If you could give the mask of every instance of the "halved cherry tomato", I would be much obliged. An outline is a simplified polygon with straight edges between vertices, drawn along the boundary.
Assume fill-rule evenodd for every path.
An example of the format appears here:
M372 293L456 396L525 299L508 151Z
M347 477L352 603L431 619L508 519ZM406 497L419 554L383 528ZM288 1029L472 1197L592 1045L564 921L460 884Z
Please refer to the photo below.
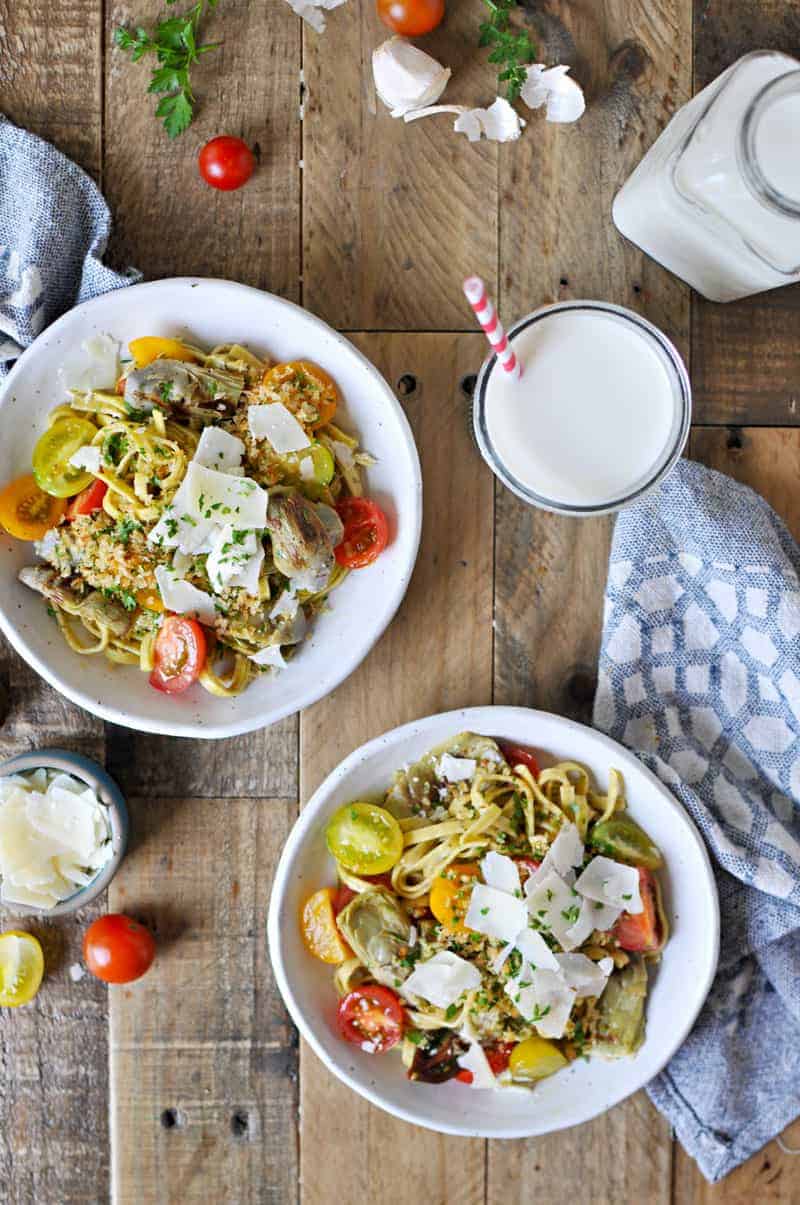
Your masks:
M523 885L526 881L535 871L539 869L541 862L531 858L520 857L514 859L518 867L520 876L520 880Z
M199 154L199 168L201 176L207 184L216 189L226 191L236 190L247 182L252 175L255 167L255 158L249 146L240 138L228 135L222 135L214 138L204 145Z
M381 508L374 502L366 498L348 497L338 502L336 510L344 525L344 534L341 542L333 552L339 565L352 569L364 567L376 560L388 543L388 522Z
M469 903L474 881L478 879L480 873L479 866L475 863L453 863L439 876L433 880L430 893L429 906L435 918L450 931L463 932L467 929L463 922Z
M38 992L44 973L44 960L42 948L37 938L28 932L13 930L0 933L0 1007L16 1007L29 1003Z
M400 858L403 848L403 833L395 817L382 807L364 801L355 801L339 809L329 821L326 831L326 841L329 851L338 862L353 874L380 874L392 868Z
M408 37L420 36L429 33L441 23L445 12L445 0L377 0L378 15L385 25L396 33Z
M335 382L325 370L310 361L301 360L278 364L266 369L261 383L270 390L271 400L282 402L292 413L296 412L303 403L309 403L317 410L317 418L304 424L309 430L315 430L329 423L335 415L338 404L338 391Z
M154 645L154 666L149 679L150 685L164 693L179 693L189 688L199 677L205 665L207 646L204 630L197 621L182 616L168 615L163 621Z
M341 883L336 890L332 899L332 904L334 916L338 917L339 913L350 903L357 893L345 884Z
M496 1043L492 1045L484 1047L484 1052L490 1067L495 1077L507 1070L511 1054L515 1047L516 1043Z
M335 914L335 900L337 893L335 888L323 888L312 894L304 903L301 916L301 928L304 942L309 952L321 961L332 964L341 964L350 954L350 950L343 940L336 925Z
M73 497L92 483L94 475L83 469L77 468L70 464L70 457L92 441L97 434L98 428L88 420L77 416L59 418L39 437L32 454L32 468L37 483L44 491L57 497Z
M540 769L537 759L531 751L521 746L506 742L500 741L498 743L503 755L510 766L521 764L526 767L534 778L538 777Z
M625 911L618 919L612 931L623 950L631 952L653 952L659 949L662 943L661 927L657 902L657 885L652 873L644 867L639 867L639 883L641 899L644 906L642 913L632 914Z
M358 1045L369 1053L383 1053L395 1046L402 1038L404 1026L404 1012L398 996L384 985L368 984L353 990L340 1001L338 1009L338 1025L341 1036L347 1041Z
M71 520L79 516L87 515L101 509L103 501L108 488L105 482L99 479L95 479L92 484L75 497L70 500L66 512L66 517Z
M158 591L147 588L143 588L135 593L136 601L139 606L158 613L164 612L165 608L162 600Z
M469 1085L473 1084L474 1076L473 1072L463 1067L454 1078L458 1081Z
M99 918L91 924L84 935L83 946L84 959L91 973L107 983L126 983L140 978L151 967L156 951L155 940L147 928L124 914L109 914Z
M197 355L179 340L167 337L151 336L144 336L133 340L129 344L129 350L134 359L137 368L146 367L158 358L163 358L188 362L197 362ZM119 390L119 381L117 391L124 394L124 379L123 388Z
M14 538L30 541L41 539L47 530L56 525L64 513L67 505L64 499L54 497L40 489L33 475L28 473L9 483L0 493L0 524Z
M538 1035L532 1036L515 1045L509 1056L509 1066L513 1081L521 1083L531 1083L550 1076L567 1065L568 1060L554 1043Z

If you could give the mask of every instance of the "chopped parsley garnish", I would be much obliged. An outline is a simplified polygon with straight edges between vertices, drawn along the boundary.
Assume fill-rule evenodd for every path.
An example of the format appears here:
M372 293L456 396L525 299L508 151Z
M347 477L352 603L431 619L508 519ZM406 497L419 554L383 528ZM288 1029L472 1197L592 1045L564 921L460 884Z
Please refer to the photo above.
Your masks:
M445 1012L445 1016L446 1020L450 1021L457 1015L458 1009L457 1004L450 1004L447 1008Z
M161 398L165 404L169 404L173 388L173 382L169 381L161 381L158 387L158 391Z
M576 904L567 909L561 911L561 915L568 923L573 924L577 922L581 908Z
M117 520L115 527L111 531L112 538L123 545L127 545L133 532L141 530L142 524L128 517Z

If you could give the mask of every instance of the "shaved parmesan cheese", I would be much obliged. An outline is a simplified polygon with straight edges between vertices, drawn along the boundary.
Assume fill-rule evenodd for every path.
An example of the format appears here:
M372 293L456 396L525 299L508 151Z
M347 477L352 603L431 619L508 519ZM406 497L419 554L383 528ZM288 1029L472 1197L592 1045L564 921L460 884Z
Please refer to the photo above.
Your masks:
M0 779L0 902L47 910L93 880L98 870L107 863L112 851L108 813L91 788L69 775L38 770L30 774L15 776L12 782Z
M245 445L240 439L217 427L204 427L192 460L196 463L223 472L229 473L234 469L239 469L245 450Z
M508 893L512 895L520 893L520 880L519 873L516 863L507 856L490 850L485 856L480 864L485 883L489 886Z
M279 455L299 451L310 446L310 441L299 420L280 402L266 404L252 405L248 406L248 428L254 439L266 438Z
M621 909L605 905L600 902L583 897L581 901L580 913L577 921L566 933L570 943L569 948L576 948L584 943L596 929L605 933L612 928L621 914Z
M264 558L263 544L253 531L238 531L230 523L220 529L213 539L212 548L206 562L206 570L214 592L220 592L228 587L237 587L254 596L258 596L260 571Z
M568 935L570 929L579 919L581 901L572 887L563 880L556 872L551 870L542 878L536 877L528 880L525 885L528 909L531 917L538 927L551 932L563 949L568 950L575 948L575 944Z
M525 1020L533 1022L540 1036L551 1038L559 1038L563 1036L572 1008L577 997L575 990L566 986L560 972L545 969L533 971L524 962L518 977L506 981L505 990Z
M269 616L273 620L284 616L288 618L293 618L297 613L299 605L299 600L296 594L290 588L283 591L270 611Z
M113 390L120 375L119 358L119 344L109 334L100 334L89 337L82 343L80 352L66 359L61 370L61 378L66 389L84 392L95 390Z
M585 997L599 997L605 988L610 971L604 969L603 964L610 963L613 970L613 960L607 958L596 963L581 953L568 953L555 956L565 985L575 990L577 999Z
M187 511L198 522L208 522L218 525L230 522L238 529L261 529L265 528L268 494L253 480L246 477L239 477L215 470L191 461L180 489L186 487L185 502Z
M552 951L540 933L530 928L526 928L517 935L514 944L532 969L548 969L556 971L560 968L556 956Z
M584 844L575 823L566 822L560 829L545 858L560 875L564 876L571 868L582 865L584 854Z
M455 1003L463 993L477 990L481 982L480 972L474 965L450 951L440 951L425 962L416 964L415 968L400 989L403 995L421 998L438 1008L446 1008Z
M475 773L477 763L474 759L458 758L446 753L439 758L437 772L439 777L451 782L466 781L472 778Z
M212 534L216 526L212 521L204 519L199 520L190 511L188 486L185 478L164 513L148 535L148 542L162 548L177 548L185 557L210 551Z
M260 650L258 653L250 655L250 659L255 664L261 666L269 666L278 669L285 669L287 664L282 654L281 648L277 645L273 645Z
M96 475L101 471L101 455L100 448L94 445L85 445L72 454L69 460L71 466L79 469L83 469Z
M459 1034L462 1040L468 1043L468 1049L466 1053L458 1056L457 1061L460 1067L472 1073L471 1088L482 1090L494 1090L500 1087L489 1063L476 1031L467 1018Z
M155 570L155 576L162 601L166 610L182 615L189 615L197 618L207 624L212 624L216 615L214 600L212 596L176 576L173 570L165 566L158 566Z
M604 856L596 856L589 864L576 882L575 890L585 897L635 914L644 911L639 889L639 874L637 869L615 861Z
M517 936L527 925L527 911L523 901L508 893L477 882L471 892L469 905L464 922L467 928L504 942L514 942Z

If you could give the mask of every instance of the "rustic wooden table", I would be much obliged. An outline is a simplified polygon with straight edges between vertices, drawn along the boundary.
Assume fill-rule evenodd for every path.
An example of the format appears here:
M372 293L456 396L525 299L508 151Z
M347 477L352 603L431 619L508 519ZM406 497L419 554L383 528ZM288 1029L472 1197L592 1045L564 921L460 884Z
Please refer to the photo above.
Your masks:
M528 13L541 32L544 60L572 62L586 89L590 108L577 127L553 128L535 114L517 145L469 144L442 118L404 126L375 101L368 56L384 35L369 0L346 0L322 38L302 28L283 0L224 0L210 28L225 44L196 74L202 104L197 124L175 144L167 142L144 96L146 75L111 49L112 30L121 20L147 20L160 10L159 0L0 0L0 110L65 149L101 183L116 217L112 260L139 265L150 278L190 273L229 277L296 299L351 336L394 385L414 427L423 464L426 512L419 562L406 602L377 649L342 688L306 713L260 733L215 744L151 737L108 726L65 702L8 652L0 668L12 705L0 735L2 753L54 743L78 748L106 763L130 798L135 842L101 909L127 909L150 923L159 939L159 963L140 985L114 989L68 978L85 920L29 925L45 942L49 975L35 1005L0 1016L0 1198L17 1205L189 1203L454 1203L791 1202L800 1200L800 1167L773 1142L723 1184L709 1188L642 1092L580 1130L514 1144L444 1138L392 1120L343 1088L298 1043L271 978L265 943L265 913L275 861L300 805L337 761L363 740L419 715L489 700L542 707L587 721L590 715L610 521L569 521L528 509L495 483L474 452L464 422L466 394L485 349L461 298L460 281L470 271L483 274L508 317L562 297L601 297L637 309L666 330L690 363L697 410L689 454L759 488L800 536L797 486L800 287L726 307L707 304L617 236L609 217L613 194L677 106L739 55L758 46L800 49L800 13L791 0L531 0ZM456 69L447 99L485 102L494 95L492 72L475 46L480 0L449 0L447 23L425 45ZM196 177L195 156L205 138L227 130L257 146L259 172L241 193L214 194Z

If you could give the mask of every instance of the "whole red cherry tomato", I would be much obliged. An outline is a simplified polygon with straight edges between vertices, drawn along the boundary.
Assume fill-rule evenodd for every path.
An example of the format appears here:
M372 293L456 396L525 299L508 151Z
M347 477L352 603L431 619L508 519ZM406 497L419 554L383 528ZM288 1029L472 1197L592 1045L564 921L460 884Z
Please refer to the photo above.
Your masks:
M83 946L84 959L91 973L98 978L110 983L126 983L138 979L147 972L155 957L155 940L147 929L138 922L122 914L109 914L99 918L91 924L84 935Z
M445 12L445 0L377 0L377 8L378 14L383 23L396 33L409 37L419 36L430 32L441 23Z
M254 171L255 161L253 153L244 141L236 137L225 135L210 140L202 149L199 156L199 170L205 182L214 188L226 191L237 189L247 182Z

